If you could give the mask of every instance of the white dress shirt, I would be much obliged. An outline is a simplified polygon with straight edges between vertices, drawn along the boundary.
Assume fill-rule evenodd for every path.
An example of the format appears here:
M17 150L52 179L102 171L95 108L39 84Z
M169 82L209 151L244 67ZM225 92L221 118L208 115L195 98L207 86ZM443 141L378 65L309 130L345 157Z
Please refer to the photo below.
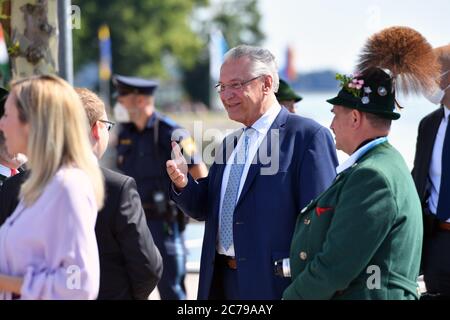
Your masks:
M21 288L21 299L95 299L98 295L100 275L98 250L95 233L95 225L97 214L97 207L92 184L86 173L79 169L66 167L59 169L55 176L51 179L38 199L30 207L25 207L22 199L16 209L0 228L0 274L23 277L23 284ZM11 299L11 292L0 292L0 299Z
M277 103L267 110L251 127L255 130L255 134L249 135L249 143L248 156L242 173L237 199L239 199L242 190L251 164L254 160L260 145L281 110L281 106ZM223 201L228 182L231 166L234 160L236 152L244 141L244 134L242 134L234 150L230 156L225 167L222 180L220 203L219 217L218 236L220 231ZM216 247L219 254L223 254L229 256L235 256L234 244L231 245L227 251L220 242L219 236L217 238L217 243Z
M433 148L432 156L429 171L429 187L430 195L428 199L428 204L429 208L432 213L436 213L438 204L440 184L441 184L442 156L442 152L446 129L448 125L449 121L450 110L444 106L444 116L441 122L438 130ZM450 222L450 219L446 221Z
M0 175L7 177L10 177L11 175L11 170L10 168L0 164Z

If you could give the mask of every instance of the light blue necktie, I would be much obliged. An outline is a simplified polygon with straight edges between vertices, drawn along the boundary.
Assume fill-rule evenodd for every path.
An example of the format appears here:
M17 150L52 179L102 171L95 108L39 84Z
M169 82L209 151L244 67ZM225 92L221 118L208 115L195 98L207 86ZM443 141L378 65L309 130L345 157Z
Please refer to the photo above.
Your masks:
M228 250L233 242L233 216L242 174L248 154L250 136L254 130L253 128L249 127L244 130L243 137L244 141L236 151L235 157L230 170L228 181L222 205L221 220L219 236L220 236L220 241L225 249Z

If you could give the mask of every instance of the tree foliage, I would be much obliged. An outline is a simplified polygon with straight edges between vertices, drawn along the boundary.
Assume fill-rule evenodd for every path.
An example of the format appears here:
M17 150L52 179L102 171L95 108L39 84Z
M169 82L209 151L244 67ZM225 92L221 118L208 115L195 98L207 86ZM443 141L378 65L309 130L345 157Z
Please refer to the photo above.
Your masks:
M88 61L98 61L98 42L97 33L99 26L105 23L110 27L113 52L113 71L119 73L153 77L166 75L162 62L163 55L169 54L176 58L179 64L188 70L194 66L199 52L204 45L198 35L191 30L190 23L190 16L195 8L207 5L208 0L153 0L149 1L137 0L120 1L116 0L75 0L71 3L80 7L81 13L81 29L73 30L74 48L74 62L76 70Z
M259 45L264 39L264 35L260 28L261 15L258 9L257 0L224 0L215 2L214 6L210 8L211 16L202 22L203 24L200 30L201 37L207 42L209 41L209 31L214 28L222 31L229 48L231 48L240 44ZM209 56L208 49L206 46L203 52L199 55L194 68L184 68L184 85L187 91L193 100L201 101L207 105L209 104L209 86L211 85L209 81Z
M149 77L168 77L168 72L164 69L163 60L164 55L172 55L183 74L183 86L192 100L209 103L209 56L208 52L209 32L212 28L221 29L230 47L243 43L257 45L264 39L259 26L261 18L257 5L257 0L129 0L125 2L116 0L73 0L72 4L81 7L81 29L73 31L75 72L87 62L98 61L98 45L97 30L103 24L107 24L111 30L113 70L116 73ZM200 17L196 13L203 10L208 13Z
M218 7L217 13L213 20L214 25L223 32L229 46L233 47L240 44L259 45L264 38L264 36L260 28L261 15L257 6L258 0L235 0L233 1L224 1L219 4Z

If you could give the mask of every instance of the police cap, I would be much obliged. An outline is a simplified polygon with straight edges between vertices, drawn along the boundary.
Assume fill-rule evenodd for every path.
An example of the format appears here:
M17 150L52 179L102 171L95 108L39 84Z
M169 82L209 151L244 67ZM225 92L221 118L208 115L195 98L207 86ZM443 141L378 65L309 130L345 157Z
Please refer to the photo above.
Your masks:
M154 80L150 79L145 79L141 78L124 76L120 75L115 75L113 78L113 83L117 89L116 96L126 95L132 93L148 95L153 95L154 90L158 87L158 82Z

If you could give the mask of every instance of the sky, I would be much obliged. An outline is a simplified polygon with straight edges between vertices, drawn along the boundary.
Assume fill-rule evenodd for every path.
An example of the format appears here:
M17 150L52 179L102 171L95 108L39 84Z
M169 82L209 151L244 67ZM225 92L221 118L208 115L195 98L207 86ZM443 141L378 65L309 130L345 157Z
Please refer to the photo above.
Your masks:
M287 46L292 46L295 53L295 65L298 72L305 72L316 70L332 69L341 72L352 73L359 52L366 40L370 35L387 27L397 25L408 26L420 32L429 42L434 47L450 44L450 1L446 0L342 0L338 1L330 0L259 0L259 7L262 14L262 22L261 26L266 35L266 39L263 45L271 51L278 59L280 67L284 64Z

